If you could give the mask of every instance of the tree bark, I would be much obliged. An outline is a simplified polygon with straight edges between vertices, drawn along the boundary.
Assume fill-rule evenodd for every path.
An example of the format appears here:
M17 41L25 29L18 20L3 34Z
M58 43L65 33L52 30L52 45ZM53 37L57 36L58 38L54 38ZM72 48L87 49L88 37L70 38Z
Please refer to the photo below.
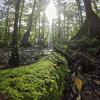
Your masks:
M42 24L43 22L42 33L42 44L44 47L44 40L45 28L45 12L43 10L43 20Z
M11 47L11 56L8 62L8 66L11 67L16 67L20 65L19 52L18 48L19 50L18 45L18 32L17 34L18 30L17 32L18 28L18 24L19 14L20 4L21 0L16 0L15 11L15 15L14 26L14 30L12 34L12 38Z
M5 24L5 34L7 34L9 30L8 22L9 12L9 6L8 4L7 11L7 12Z
M60 41L61 37L60 38L61 34L60 36L61 32L59 31L61 31L60 26L61 28L61 22L60 9L60 0L58 0L58 38Z
M8 46L9 43L9 35L11 35L9 34L9 4L7 8L7 12L6 13L7 15L6 15L6 20L5 20L5 34L4 34L4 38L3 38L4 43ZM9 34L9 35L8 35Z
M19 25L19 33L20 35L21 24L21 20L22 22L21 18L22 18L23 11L25 0L23 0L22 3L21 12L20 12Z
M41 15L39 11L39 31L38 40L38 44L41 44L41 25L40 27L41 19Z
M81 3L80 0L76 0L78 8L79 16L80 22L80 26L84 25L83 24L83 20L82 11Z
M66 39L65 38L66 33L65 35L66 32L66 28L65 30L66 24L65 26L66 22L66 18L65 13L66 7L66 3L64 3L64 26L63 31L64 29L63 35L64 43Z
M99 40L100 38L100 19L95 13L92 9L91 2L90 0L83 0L84 2L86 14L86 19L84 23L78 33L74 38L75 40L75 38L79 39L82 35L86 35L94 38L97 37Z
M86 15L87 18L91 18L91 17L93 14L93 12L91 4L91 0L83 0L84 2L85 9Z

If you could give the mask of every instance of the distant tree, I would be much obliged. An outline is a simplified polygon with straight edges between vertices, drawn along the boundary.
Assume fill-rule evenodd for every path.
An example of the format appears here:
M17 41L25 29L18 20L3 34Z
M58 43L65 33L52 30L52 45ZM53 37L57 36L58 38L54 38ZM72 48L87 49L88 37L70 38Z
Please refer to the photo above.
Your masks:
M65 17L66 13L66 2L64 2L64 15L63 13L64 17L64 26L63 30L64 28L63 38L65 42L65 37L66 35L65 36L66 28L65 30L66 25L65 27L66 22L65 24L66 20L66 15Z
M36 4L36 0L34 0L34 2L31 14L30 14L28 23L27 27L28 27L26 32L24 34L21 41L21 45L24 46L30 45L29 40L30 32L32 27L33 17L34 12Z
M42 23L42 42L41 40L43 47L44 45L44 41L45 29L45 0L44 0L43 5L43 10Z
M7 7L7 13L5 23L5 34L8 33L9 29L8 23L9 11L9 4Z
M60 40L61 32L61 21L60 8L61 8L60 4L61 4L60 0L58 0L58 37Z
M22 4L20 13L19 18L19 33L20 35L21 24L23 11L25 2L25 0L22 0Z
M41 44L41 25L40 27L41 21L41 14L39 12L39 31L38 40L38 44Z
M98 10L96 2L97 1L99 0L92 0L94 7L96 13L98 16Z
M78 11L79 15L80 27L83 23L83 19L82 12L81 1L80 0L76 0L77 5L78 7Z

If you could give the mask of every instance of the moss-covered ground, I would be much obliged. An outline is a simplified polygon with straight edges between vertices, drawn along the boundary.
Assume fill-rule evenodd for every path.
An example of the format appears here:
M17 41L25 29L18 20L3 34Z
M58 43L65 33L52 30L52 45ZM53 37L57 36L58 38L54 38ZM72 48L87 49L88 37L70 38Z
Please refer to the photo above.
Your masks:
M56 53L53 52L48 55L40 59L37 63L30 65L17 68L12 69L2 70L0 72L0 100L60 100L61 98L63 89L65 84L64 77L69 71L68 72L67 64L64 58L60 55Z

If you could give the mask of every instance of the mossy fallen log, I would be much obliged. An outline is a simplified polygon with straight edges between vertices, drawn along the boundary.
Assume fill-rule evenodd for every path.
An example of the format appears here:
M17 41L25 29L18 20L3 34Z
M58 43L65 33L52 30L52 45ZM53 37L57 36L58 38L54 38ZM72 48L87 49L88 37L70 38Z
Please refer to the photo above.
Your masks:
M65 61L64 62L64 57L63 57L57 53L52 53L40 59L37 63L30 65L24 66L17 68L5 70L0 70L0 100L61 100L63 88L64 88L65 83L64 79L66 74L68 73L68 69ZM61 61L64 63L59 65L56 63L58 62Z

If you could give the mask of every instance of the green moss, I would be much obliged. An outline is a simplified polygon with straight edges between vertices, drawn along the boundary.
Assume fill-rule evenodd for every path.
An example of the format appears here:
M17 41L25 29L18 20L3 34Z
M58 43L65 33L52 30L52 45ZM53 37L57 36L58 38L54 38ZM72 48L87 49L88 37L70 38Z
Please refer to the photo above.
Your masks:
M67 72L68 74L68 71L65 59L60 55L54 52L49 55L40 59L37 63L31 65L25 66L18 68L5 70L1 70L0 73L0 97L2 96L7 98L7 100L48 100L60 100L62 93L63 88L65 83L64 82L64 77ZM63 64L57 65L57 62L63 62Z

